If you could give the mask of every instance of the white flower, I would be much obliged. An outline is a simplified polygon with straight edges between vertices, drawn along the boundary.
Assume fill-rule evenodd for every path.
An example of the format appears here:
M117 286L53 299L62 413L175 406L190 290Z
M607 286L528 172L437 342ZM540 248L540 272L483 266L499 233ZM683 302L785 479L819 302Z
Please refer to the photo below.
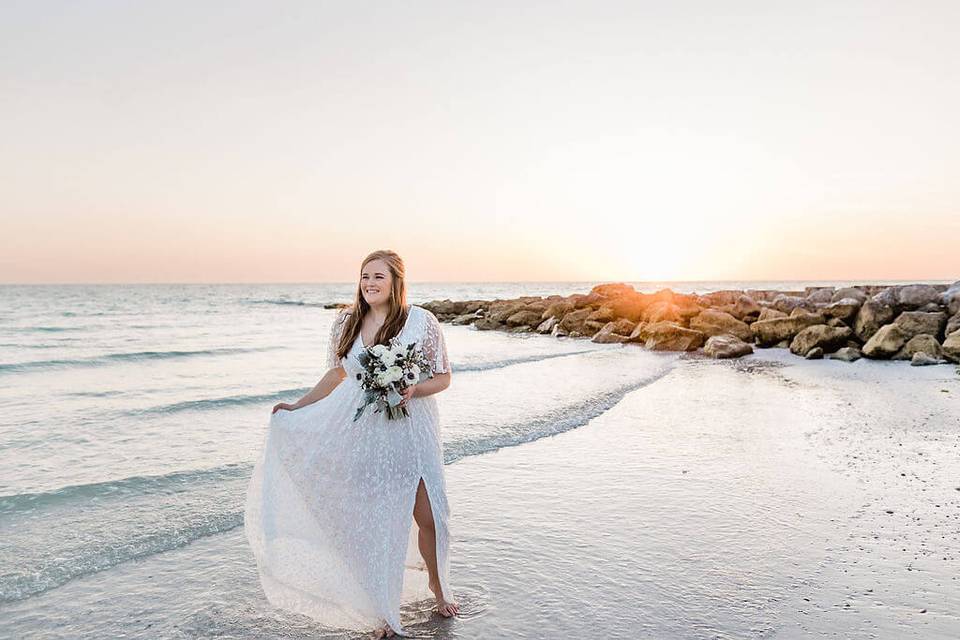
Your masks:
M371 348L371 352L378 358L383 359L383 356L388 352L388 348L382 344L376 344Z
M401 367L397 366L390 366L384 373L384 377L390 382L395 382L401 380L403 377L403 371Z

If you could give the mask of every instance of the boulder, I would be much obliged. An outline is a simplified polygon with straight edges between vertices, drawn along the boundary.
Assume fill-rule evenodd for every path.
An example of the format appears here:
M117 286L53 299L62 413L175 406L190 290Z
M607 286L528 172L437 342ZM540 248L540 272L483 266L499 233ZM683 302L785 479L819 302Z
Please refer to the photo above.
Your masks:
M835 291L833 287L807 287L805 299L810 303L816 304L832 302L832 299Z
M900 303L899 301L898 288L896 287L885 287L871 297L870 301L893 308L898 307Z
M960 314L960 281L957 281L948 287L948 288L941 296L941 303L946 306L950 315Z
M619 283L605 283L594 286L589 293L605 297L616 297L633 294L637 293L633 286L621 282Z
M808 326L801 331L791 340L790 351L797 355L805 355L814 348L820 348L822 352L831 352L843 347L852 335L852 330L846 327L833 327L823 324Z
M868 296L862 289L855 287L846 287L836 290L834 293L831 301L834 302L849 298L854 299L861 305L867 300Z
M629 334L629 342L645 342L647 337L644 331L647 323L641 321L636 324L633 331Z
M526 305L525 303L512 300L506 301L496 301L491 304L487 317L493 320L501 323L505 323L509 317L525 309Z
M946 324L944 332L945 336L949 335L960 329L960 312L950 317Z
M807 352L805 356L806 359L824 359L824 350L820 347L814 347Z
M798 296L792 296L783 294L779 294L772 302L772 306L776 309L788 313L794 309L805 304L805 299Z
M633 324L628 320L621 320L620 322L626 322L630 326L626 327L620 326L628 329L625 336L618 330L618 322L610 321L603 326L597 333L592 336L592 341L598 343L623 343L629 340L629 335L633 328Z
M659 301L650 305L643 314L643 320L650 323L654 323L662 321L681 322L681 316L679 306L669 301Z
M580 309L566 313L561 319L559 323L560 328L569 334L574 331L581 332L588 317L593 311L589 308Z
M761 313L761 308L757 302L749 296L745 295L739 295L730 312L733 316L742 321L749 320L755 320Z
M854 319L862 304L853 298L845 298L837 301L832 302L825 306L820 310L825 316L839 319L845 322L849 322Z
M592 312L587 319L589 320L606 323L614 320L616 317L611 307L604 305Z
M537 327L541 322L541 317L542 311L523 309L513 314L506 318L506 324L512 327L520 326Z
M936 303L940 301L941 297L941 291L937 288L933 286L924 284L914 284L904 286L899 288L897 294L899 304L906 308L915 309L931 303Z
M810 311L804 308L796 308L790 312L789 317L802 318L809 320L816 324L820 324L825 323L826 319L823 313Z
M466 313L455 317L450 321L452 325L469 325L482 316L479 316L475 313Z
M860 340L867 341L882 326L893 320L894 314L894 310L891 306L871 299L864 303L861 307L854 324L854 332Z
M941 346L943 356L949 360L955 362L960 363L960 329L947 336Z
M690 320L690 328L701 332L708 336L715 336L725 334L733 335L743 341L752 341L753 335L750 326L728 313L713 309L706 309Z
M771 307L763 307L759 315L758 320L768 320L778 318L783 318L788 317L787 313L780 311Z
M537 327L536 332L545 334L548 333L552 333L555 327L559 322L556 317L550 317L541 322Z
M722 359L740 357L754 352L751 345L741 340L735 336L727 334L721 335L714 335L708 338L703 348L705 354L713 358Z
M554 317L561 318L566 314L575 309L574 304L568 300L555 302L548 305L541 315L541 319L546 320L547 318Z
M501 328L503 326L502 323L496 321L488 317L484 317L476 320L473 326L478 330L493 330Z
M947 361L941 358L935 358L923 352L917 352L912 357L910 362L911 366L920 366L942 364L946 363Z
M863 347L863 354L870 358L888 358L892 356L896 353L904 346L911 336L904 332L900 326L895 324L886 324L874 333Z
M844 327L848 326L840 319L831 317L832 318L828 318L826 324L832 327Z
M606 322L600 322L593 320L589 319L585 320L581 329L580 330L581 334L585 336L592 336L605 326Z
M894 360L909 360L913 358L914 354L922 352L935 359L941 358L941 346L934 336L927 334L920 334L912 337L907 342L893 357Z
M908 335L911 337L923 334L928 334L935 337L940 336L943 328L946 322L946 314L942 312L905 311L898 316L894 322Z
M646 336L645 347L652 350L661 351L693 351L703 346L706 337L702 332L683 327L674 322L662 321L648 324L644 327L643 332Z
M848 347L843 347L828 356L829 358L848 362L853 362L861 358L862 355L859 349L855 347L847 346Z
M749 325L759 347L765 347L774 345L781 341L791 341L801 331L810 326L823 323L823 318L814 314L807 314L781 318L777 318L766 320L759 320Z

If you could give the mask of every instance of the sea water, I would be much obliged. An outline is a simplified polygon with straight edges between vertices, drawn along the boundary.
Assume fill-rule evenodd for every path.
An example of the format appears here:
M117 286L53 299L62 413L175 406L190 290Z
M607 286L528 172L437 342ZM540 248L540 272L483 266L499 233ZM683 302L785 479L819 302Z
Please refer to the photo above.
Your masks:
M75 619L61 621L59 632L29 612L48 609L58 590L111 574L111 584L166 553L237 540L247 479L274 403L299 399L322 375L333 311L323 305L352 300L353 285L184 285L0 286L0 623L5 609L16 613L18 633L70 637L70 628L85 628ZM632 345L602 345L583 340L477 331L469 327L443 325L455 381L440 399L445 458L452 466L506 448L530 446L540 439L604 421L624 410L623 401L690 363L676 354L651 353ZM586 292L594 283L411 284L409 302ZM730 288L797 289L811 283L672 283L673 290L702 292ZM184 635L206 636L225 622L206 613L204 631L179 628ZM523 513L528 524L550 526L550 509ZM97 634L120 624L116 615L100 621ZM474 476L481 465L466 466L458 478ZM250 562L248 556L234 549L232 563ZM673 416L660 410L667 422L683 419L675 407ZM660 283L636 283L639 290L656 290ZM261 635L250 628L235 632L238 637ZM477 595L472 609L483 611L483 596ZM625 486L622 491L637 496L638 487ZM283 622L284 634L298 627ZM475 581L475 594L488 587ZM189 583L201 574L179 577ZM240 591L255 594L255 584Z

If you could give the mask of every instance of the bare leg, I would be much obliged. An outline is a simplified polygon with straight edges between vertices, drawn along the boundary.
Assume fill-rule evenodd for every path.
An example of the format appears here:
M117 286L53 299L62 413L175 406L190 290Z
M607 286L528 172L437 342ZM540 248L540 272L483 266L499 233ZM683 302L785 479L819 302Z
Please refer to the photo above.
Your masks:
M438 612L445 617L450 617L457 614L460 606L454 601L448 601L442 592L437 567L435 522L433 516L428 493L422 478L418 486L414 510L414 518L419 528L418 543L419 550L427 566L429 578L429 586L436 599Z

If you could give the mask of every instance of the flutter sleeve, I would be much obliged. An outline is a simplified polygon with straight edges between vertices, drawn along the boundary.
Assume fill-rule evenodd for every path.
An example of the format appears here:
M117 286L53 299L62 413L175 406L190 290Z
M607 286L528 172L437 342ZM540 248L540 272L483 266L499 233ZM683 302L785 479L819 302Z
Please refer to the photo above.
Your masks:
M440 323L434 314L428 310L425 310L425 332L423 340L423 348L424 354L430 363L434 374L446 373L450 371L450 366L445 341Z
M338 313L333 322L330 333L328 347L326 365L327 369L331 369L340 366L340 359L337 355L337 350L342 334L346 319L349 314L347 309L341 309Z

